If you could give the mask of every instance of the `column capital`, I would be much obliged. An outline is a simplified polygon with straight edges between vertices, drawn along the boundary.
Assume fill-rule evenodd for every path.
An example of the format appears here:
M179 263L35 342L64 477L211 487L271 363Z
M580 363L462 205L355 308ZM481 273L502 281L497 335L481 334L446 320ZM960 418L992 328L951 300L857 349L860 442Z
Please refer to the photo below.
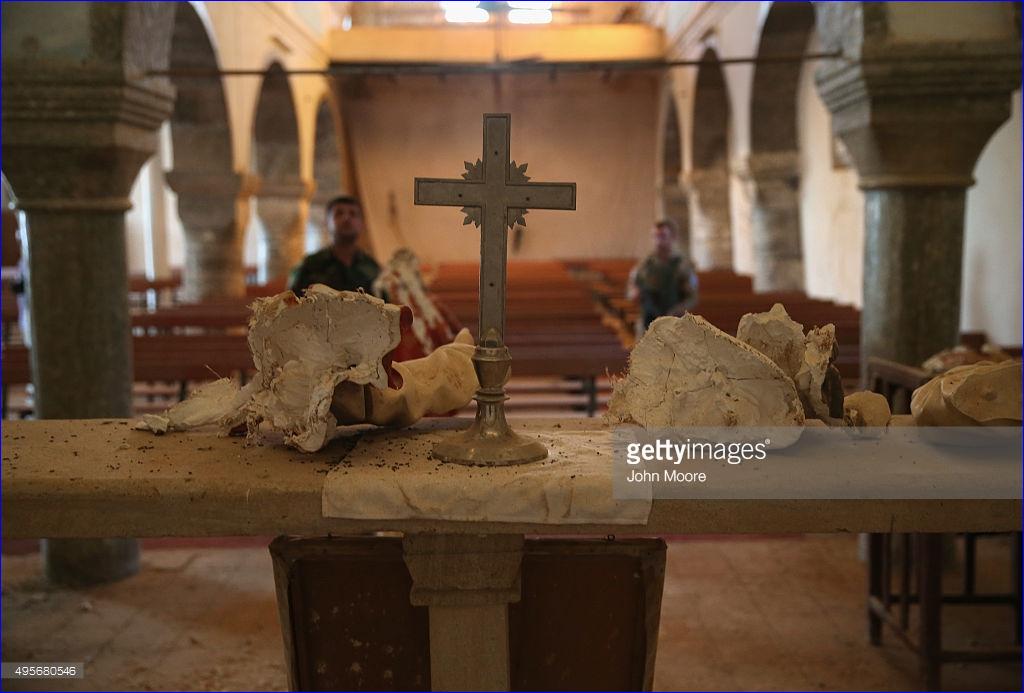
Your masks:
M972 173L978 156L994 130L1010 116L1010 94L1020 86L1020 40L1011 35L979 34L971 37L967 28L961 37L946 14L957 9L916 8L918 27L908 10L883 3L818 3L817 28L825 51L842 50L845 59L823 61L816 74L817 89L832 115L834 132L842 137L859 171L861 188L920 187L966 187L973 184ZM930 21L944 23L937 36L929 33ZM921 16L921 12L934 12L944 16Z
M412 604L420 606L466 606L499 605L520 601L520 570L523 553L524 536L520 535L464 535L408 534L403 539L405 561L413 581L410 597Z
M260 179L254 194L258 199L267 198L278 198L307 200L311 199L315 190L315 182L311 179L296 176L276 178L265 177Z
M747 175L756 183L762 183L766 181L789 180L796 182L800 175L800 167L799 152L795 150L771 151L753 152L748 156L746 168Z
M199 233L212 233L213 237L221 237L226 240L242 232L247 214L238 212L240 202L247 211L248 198L258 186L259 180L248 173L180 170L176 169L165 173L165 183L178 197L177 208L187 236ZM211 237L209 242L216 242Z
M696 190L709 185L716 186L720 186L723 182L727 184L729 177L729 172L725 167L705 168L707 169L696 168L686 171L681 177L681 184L683 188L689 192Z
M2 116L4 170L18 196L20 206L23 210L101 212L123 212L130 208L129 194L139 169L156 150L158 128L173 110L173 90L167 84L152 80L119 83L85 82L70 84L66 80L49 83L18 80L4 73Z
M247 197L252 195L260 188L261 180L258 176L245 172L217 171L196 171L175 169L165 172L165 181L172 191L180 197L200 198Z

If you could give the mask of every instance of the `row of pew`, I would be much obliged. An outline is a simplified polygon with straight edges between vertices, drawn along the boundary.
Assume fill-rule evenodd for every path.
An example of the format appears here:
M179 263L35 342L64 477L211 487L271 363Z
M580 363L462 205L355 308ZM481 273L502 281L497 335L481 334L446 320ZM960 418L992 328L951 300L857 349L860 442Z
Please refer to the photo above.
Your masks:
M566 261L511 261L507 268L506 319L505 339L513 358L508 408L511 415L596 415L609 399L611 377L626 369L636 307L623 299L627 275L635 260L582 260ZM137 302L132 314L135 379L145 396L137 399L137 409L160 408L184 395L191 385L220 376L248 377L253 367L245 335L252 298L281 291L284 285L250 286L246 299L217 300L196 305L173 302L174 280L156 286L133 281L132 294L171 293L171 302L164 298L154 311ZM841 346L840 369L845 377L856 377L859 316L855 310L793 294L754 294L749 278L727 271L700 273L700 302L694 311L731 334L745 312L768 310L775 301L783 302L793 317L807 326L836 322ZM432 294L477 336L479 275L477 263L446 263L425 269ZM9 338L18 313L5 294L3 372L5 417L7 412L9 388L26 385L31 379L28 350L16 339ZM141 383L168 383L162 390Z

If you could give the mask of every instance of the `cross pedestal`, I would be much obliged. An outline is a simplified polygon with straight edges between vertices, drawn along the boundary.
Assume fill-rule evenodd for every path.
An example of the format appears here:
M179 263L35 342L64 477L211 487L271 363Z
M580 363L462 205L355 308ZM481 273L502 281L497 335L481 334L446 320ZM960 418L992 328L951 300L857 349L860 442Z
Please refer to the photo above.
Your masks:
M576 203L576 183L530 183L525 173L527 165L510 161L510 114L485 114L483 118L483 157L474 164L465 161L466 171L461 179L415 178L415 205L458 206L465 215L464 225L472 223L481 228L481 250L478 341L473 360L479 383L476 419L471 427L434 447L434 456L444 461L473 465L505 465L526 463L544 459L548 452L541 443L512 432L506 420L503 405L507 397L504 387L511 373L511 357L504 343L507 244L507 230L515 223L525 224L523 218L528 208L574 210Z

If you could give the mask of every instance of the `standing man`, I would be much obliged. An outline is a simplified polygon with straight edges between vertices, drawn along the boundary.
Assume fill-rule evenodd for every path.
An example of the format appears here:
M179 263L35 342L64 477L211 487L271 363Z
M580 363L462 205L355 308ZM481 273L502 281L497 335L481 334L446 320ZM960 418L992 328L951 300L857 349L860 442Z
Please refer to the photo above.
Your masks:
M288 287L297 295L313 284L323 284L337 290L354 291L361 289L371 294L374 281L380 272L379 264L369 255L357 247L357 242L364 229L364 219L361 204L356 197L345 195L335 197L328 202L326 208L327 228L333 240L331 245L305 257L301 264L291 272Z
M651 322L664 315L680 315L697 304L698 292L698 278L692 263L676 249L677 228L670 218L656 222L652 235L655 249L634 267L630 274L626 291L627 298L638 303L640 310L640 318L637 325L637 337L641 336Z

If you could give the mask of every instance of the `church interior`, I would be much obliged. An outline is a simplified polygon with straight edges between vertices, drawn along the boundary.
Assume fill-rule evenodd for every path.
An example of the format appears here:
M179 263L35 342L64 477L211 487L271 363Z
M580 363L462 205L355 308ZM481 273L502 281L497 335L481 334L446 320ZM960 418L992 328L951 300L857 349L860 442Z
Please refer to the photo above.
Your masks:
M2 3L3 340L2 595L3 689L21 690L1020 690L1022 617L1020 456L1013 479L979 493L744 497L622 496L611 492L621 431L762 426L890 438L928 426L1009 431L1020 446L1022 310L1021 4L1016 2L250 2ZM949 465L984 457L969 445Z

